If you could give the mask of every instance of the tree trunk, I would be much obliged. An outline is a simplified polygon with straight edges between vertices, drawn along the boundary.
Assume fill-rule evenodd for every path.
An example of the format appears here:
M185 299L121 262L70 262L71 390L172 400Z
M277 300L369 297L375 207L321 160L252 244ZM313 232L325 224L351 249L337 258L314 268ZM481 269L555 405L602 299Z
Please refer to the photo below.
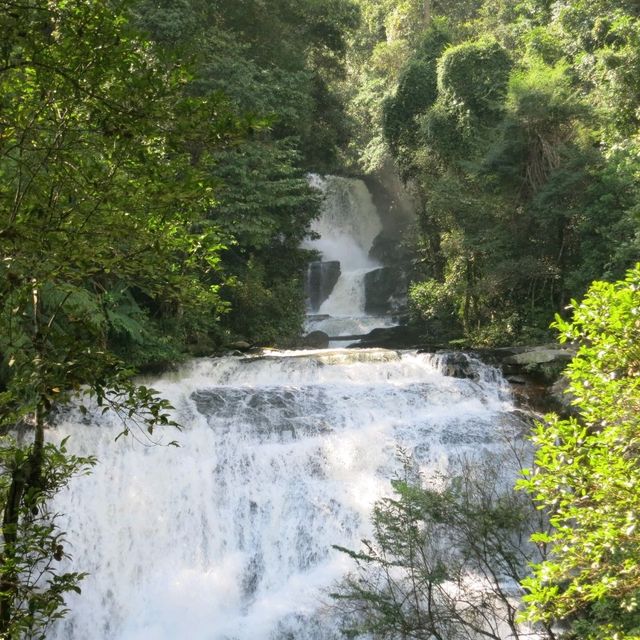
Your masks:
M15 556L15 545L17 538L17 531L22 500L27 482L28 470L21 466L13 470L11 482L3 515L2 531L3 539L3 551L0 560L0 637L4 637L8 631L13 611L12 603L14 598L15 588L18 577L14 564Z
M0 558L0 637L6 637L14 612L14 600L20 576L16 564L16 545L22 513L29 512L36 508L38 494L42 489L42 473L44 453L44 439L45 409L49 404L45 394L41 394L34 413L34 439L29 453L21 464L12 469L11 481L4 510L2 524L3 549ZM38 367L38 373L42 376L41 365L43 359L39 309L40 305L39 291L35 284L32 293L33 317L33 339Z
M471 260L467 258L465 266L465 298L463 306L463 328L466 334L469 331L470 327L471 305L472 301L472 296L473 278Z
M425 0L423 7L423 21L425 28L428 27L431 21L432 10L431 5L431 0Z

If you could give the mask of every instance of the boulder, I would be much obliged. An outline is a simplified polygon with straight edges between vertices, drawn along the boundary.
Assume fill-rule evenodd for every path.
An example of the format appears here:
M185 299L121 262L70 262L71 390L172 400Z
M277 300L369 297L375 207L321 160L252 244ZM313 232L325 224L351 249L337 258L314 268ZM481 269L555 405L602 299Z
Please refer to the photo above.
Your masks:
M323 349L328 348L329 344L329 336L325 332L319 331L313 331L302 338L302 343L304 347L319 349Z
M549 344L540 346L517 346L475 350L476 355L484 362L500 368L506 380L510 383L517 403L521 406L540 413L552 411L564 416L576 413L571 403L571 396L563 392L567 387L567 380L561 375L578 350L572 345Z
M507 375L517 375L526 374L545 383L550 384L556 381L560 376L575 354L575 350L550 346L533 347L527 350L507 356L502 362L503 372Z
M374 329L364 336L361 336L359 342L348 346L359 348L372 348L405 349L416 348L421 344L422 340L421 330L413 326L405 325L399 325L391 327ZM353 336L354 340L358 336Z
M384 267L370 271L366 274L364 279L365 297L365 313L373 315L383 315L397 310L398 302L406 297L406 278L402 273L395 269L387 267Z
M240 340L235 342L227 344L227 346L230 350L242 352L247 351L252 348L252 345L245 341Z
M572 402L576 399L569 390L569 381L567 377L562 376L552 384L549 390L549 394L552 405L552 409L563 417L576 416L579 414L579 410Z
M521 366L528 366L560 361L564 363L568 363L572 359L573 355L568 350L543 347L534 347L529 350L509 356L504 360L504 364L513 364Z
M317 311L325 300L329 297L335 286L341 274L340 261L317 261L309 263L305 288L309 301L311 311Z
M443 353L442 371L444 375L457 378L472 379L478 379L478 374L477 367L473 365L467 354L460 352Z

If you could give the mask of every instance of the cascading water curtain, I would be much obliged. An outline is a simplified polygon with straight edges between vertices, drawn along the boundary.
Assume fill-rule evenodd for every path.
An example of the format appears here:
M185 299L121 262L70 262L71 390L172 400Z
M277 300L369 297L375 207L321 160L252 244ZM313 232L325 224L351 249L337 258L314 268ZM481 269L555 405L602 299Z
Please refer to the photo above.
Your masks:
M398 470L397 447L410 451L426 474L443 467L452 454L503 447L497 425L512 422L512 403L498 380L479 375L476 381L446 377L434 356L378 350L276 354L255 358L198 359L177 373L149 382L171 401L184 431L165 435L168 441L177 437L181 448L144 446L132 438L113 441L122 426L106 417L71 415L49 435L57 441L70 435L69 446L79 452L96 454L101 461L92 476L75 479L54 506L63 515L74 569L90 573L82 584L82 594L69 598L70 614L49 634L49 640L177 640L330 640L339 636L325 591L351 567L349 558L331 548L334 544L358 549L360 539L371 535L369 518L375 500L390 493L389 481Z

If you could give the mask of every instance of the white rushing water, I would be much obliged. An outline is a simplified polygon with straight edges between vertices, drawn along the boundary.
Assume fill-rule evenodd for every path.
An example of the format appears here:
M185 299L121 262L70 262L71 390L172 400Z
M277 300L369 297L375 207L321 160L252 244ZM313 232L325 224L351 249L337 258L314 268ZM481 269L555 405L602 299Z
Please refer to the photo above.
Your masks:
M333 351L275 353L262 357L204 359L194 361L180 371L151 382L174 406L183 432L166 432L165 440L178 439L181 448L144 446L131 437L113 441L123 426L108 416L91 419L72 414L49 434L56 442L69 435L71 451L97 455L100 462L92 476L75 479L56 501L55 508L62 513L73 569L89 572L80 594L68 598L69 614L48 637L52 640L331 640L338 637L325 591L350 568L350 560L331 545L359 548L359 539L369 534L369 518L374 500L390 493L389 480L398 468L397 447L410 451L426 473L444 466L453 453L488 451L503 446L504 429L519 429L505 385L492 370L477 364L477 380L444 377L437 356L379 350Z
M362 180L333 176L323 177L313 174L309 177L311 185L323 193L324 199L321 215L312 225L312 230L321 237L309 242L309 246L321 252L324 260L339 260L344 272L365 269L374 269L382 265L368 256L376 236L382 231L382 223L370 193Z
M311 185L323 192L324 202L320 218L313 223L312 230L319 235L318 239L306 242L304 246L319 251L324 261L340 261L341 275L330 296L323 303L317 313L330 318L312 319L307 322L307 331L321 330L332 336L341 336L365 334L377 327L387 327L396 325L392 318L368 316L365 311L365 299L364 278L367 273L381 267L381 263L373 259L369 255L375 239L383 229L380 217L368 188L362 180L331 176L321 177L314 174L310 176Z

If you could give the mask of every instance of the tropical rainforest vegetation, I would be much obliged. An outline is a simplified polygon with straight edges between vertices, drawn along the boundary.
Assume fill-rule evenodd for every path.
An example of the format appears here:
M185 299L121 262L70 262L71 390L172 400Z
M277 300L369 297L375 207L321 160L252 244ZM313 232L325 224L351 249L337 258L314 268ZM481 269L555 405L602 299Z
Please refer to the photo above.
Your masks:
M50 620L63 614L64 592L76 588L81 574L56 574L51 565L65 550L47 506L48 497L95 462L45 443L44 430L60 406L79 393L123 415L123 433L152 438L156 425L171 424L167 405L152 391L131 382L136 370L164 366L189 354L204 354L239 339L260 344L287 341L299 333L305 305L301 280L309 255L299 248L321 203L305 178L309 171L356 174L397 171L415 197L418 228L408 236L411 311L417 324L444 320L471 344L544 339L552 317L586 292L593 280L619 280L640 256L637 219L640 212L640 8L634 0L565 1L293 0L0 0L0 426L5 433L19 425L19 439L3 435L0 452L3 549L0 559L0 637L43 637ZM553 532L537 541L554 549L553 560L541 563L527 583L531 620L575 619L574 637L612 638L637 636L637 508L630 483L637 474L637 431L633 417L637 396L637 273L622 284L596 284L583 304L573 303L574 323L557 318L562 335L585 344L569 375L582 414L572 421L555 420L538 432L539 460L525 486L552 514Z
M415 316L425 321L441 316L455 319L472 343L542 338L554 313L564 308L572 297L581 296L594 278L620 278L638 257L637 219L638 211L638 41L640 25L638 3L614 1L592 2L528 0L521 2L362 2L363 18L356 47L350 51L355 68L349 107L357 121L378 123L376 128L360 128L360 137L354 139L360 165L369 171L383 166L390 154L402 176L414 191L419 210L411 300Z

